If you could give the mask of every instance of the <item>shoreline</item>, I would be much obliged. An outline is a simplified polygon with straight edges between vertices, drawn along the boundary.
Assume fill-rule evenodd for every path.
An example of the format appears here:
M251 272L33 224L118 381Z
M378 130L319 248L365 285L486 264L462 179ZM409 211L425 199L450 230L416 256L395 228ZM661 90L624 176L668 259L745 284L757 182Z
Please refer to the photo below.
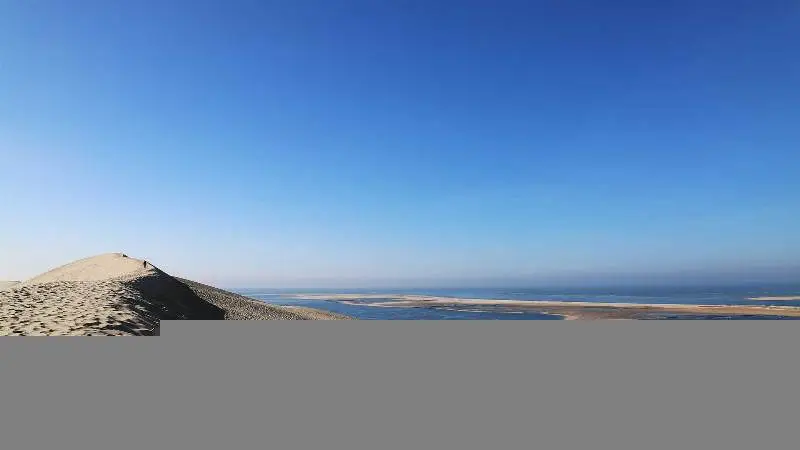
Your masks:
M788 306L742 305L703 305L681 304L652 304L553 301L541 300L502 300L455 298L414 295L391 295L369 294L365 295L347 294L336 294L326 295L317 294L301 297L309 299L336 301L345 304L378 307L419 307L464 306L510 307L560 316L567 320L590 319L646 319L648 315L668 314L685 315L754 316L768 317L769 316L800 317L800 307ZM354 302L359 299L393 299L393 300L369 303Z
M756 301L800 301L800 296L764 296L760 297L748 297L747 300Z

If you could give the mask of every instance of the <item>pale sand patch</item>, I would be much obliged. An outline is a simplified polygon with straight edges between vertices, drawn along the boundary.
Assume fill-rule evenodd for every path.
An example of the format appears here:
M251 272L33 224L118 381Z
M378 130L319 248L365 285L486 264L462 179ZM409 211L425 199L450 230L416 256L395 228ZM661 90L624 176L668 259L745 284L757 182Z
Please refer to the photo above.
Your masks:
M17 281L0 281L0 290L8 289L20 283Z
M336 319L342 316L314 310L292 310L260 302L202 284L174 278L145 261L128 257L122 254L106 254L77 261L0 291L0 335L159 335L160 320L196 319L207 320L238 319L279 319L302 320L327 318Z
M353 319L347 316L335 313L324 311L317 310L312 308L305 307L299 306L287 305L282 307L291 311L296 312L307 315L309 319L318 320L346 320Z
M762 297L751 297L747 300L758 301L793 301L800 300L800 296L766 296Z

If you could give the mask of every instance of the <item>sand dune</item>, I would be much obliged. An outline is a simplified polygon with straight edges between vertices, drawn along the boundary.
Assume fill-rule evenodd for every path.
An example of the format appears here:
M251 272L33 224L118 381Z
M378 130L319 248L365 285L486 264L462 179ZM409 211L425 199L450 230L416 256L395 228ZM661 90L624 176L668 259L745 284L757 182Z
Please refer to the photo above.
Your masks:
M160 320L198 319L203 320L229 319L248 320L275 319L297 320L338 319L346 317L321 311L310 312L269 305L199 283L175 278L163 272L148 262L114 252L80 260L57 268L21 283L10 284L0 292L0 335L158 335Z

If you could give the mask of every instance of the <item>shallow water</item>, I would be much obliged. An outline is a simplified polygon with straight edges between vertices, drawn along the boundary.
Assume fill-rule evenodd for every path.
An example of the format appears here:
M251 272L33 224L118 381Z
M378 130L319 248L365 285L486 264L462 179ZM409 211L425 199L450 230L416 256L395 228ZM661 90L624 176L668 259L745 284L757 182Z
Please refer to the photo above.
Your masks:
M375 306L345 304L335 301L313 300L279 299L272 298L264 300L274 304L302 306L325 310L343 314L363 320L562 320L560 316L551 315L535 312L526 312L508 311L502 312L478 311L473 308L395 308L373 307Z

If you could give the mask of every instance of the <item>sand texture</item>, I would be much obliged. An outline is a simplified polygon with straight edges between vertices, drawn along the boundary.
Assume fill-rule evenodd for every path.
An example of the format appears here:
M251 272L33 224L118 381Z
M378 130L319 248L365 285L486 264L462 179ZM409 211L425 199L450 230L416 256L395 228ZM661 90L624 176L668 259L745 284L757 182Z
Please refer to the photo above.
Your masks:
M310 312L269 305L209 286L172 277L147 262L117 253L113 253L80 260L55 269L21 283L10 284L0 291L0 335L158 335L160 320L284 319L291 320L339 319L343 316L320 311Z
M178 280L187 286L199 297L211 304L224 310L224 319L230 320L273 319L298 320L325 320L350 319L350 317L324 311L307 308L280 306L272 305L251 299L247 297L197 282L178 278Z
M0 291L6 289L8 289L19 283L20 282L14 281L0 281Z

